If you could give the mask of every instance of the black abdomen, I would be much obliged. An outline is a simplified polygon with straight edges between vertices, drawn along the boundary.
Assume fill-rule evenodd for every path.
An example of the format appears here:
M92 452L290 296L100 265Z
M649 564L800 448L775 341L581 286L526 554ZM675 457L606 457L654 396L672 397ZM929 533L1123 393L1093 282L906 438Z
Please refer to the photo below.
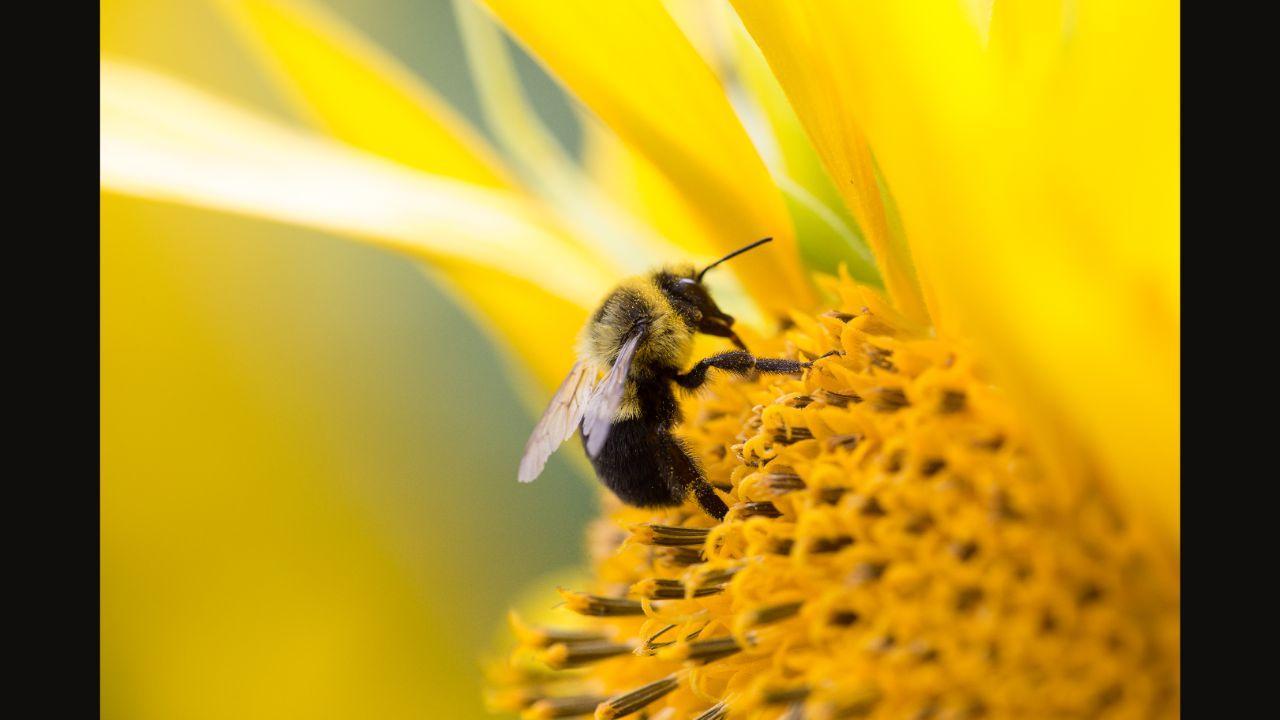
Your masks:
M681 442L667 430L658 430L639 418L614 423L598 456L590 458L599 479L625 503L640 507L655 507L681 505L688 494L691 484L701 478L701 474Z
M707 483L701 469L681 440L670 432L680 418L680 411L671 388L669 376L675 371L660 372L637 383L636 394L639 410L637 417L614 422L598 455L590 459L599 479L625 503L639 507L667 507L681 505L691 493L708 514L722 520L728 508Z

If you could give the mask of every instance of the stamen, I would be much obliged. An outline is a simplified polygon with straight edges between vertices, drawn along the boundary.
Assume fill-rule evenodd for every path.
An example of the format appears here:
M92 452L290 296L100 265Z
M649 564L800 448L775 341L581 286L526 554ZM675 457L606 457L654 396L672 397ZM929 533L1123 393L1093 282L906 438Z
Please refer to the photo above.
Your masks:
M768 473L763 475L761 481L764 486L774 493L779 495L798 490L804 489L806 485L802 478L789 467L779 467L771 469Z
M549 666L555 669L563 669L575 667L605 659L631 653L634 649L634 645L622 643L598 642L585 642L583 643L562 643L556 644L539 654L539 659Z
M652 599L679 599L703 597L722 592L725 584L735 575L739 568L712 568L693 573L690 586L676 579L648 578L637 583L630 589L635 594Z
M939 414L950 414L957 413L965 409L967 401L967 396L963 391L951 390L947 390L943 392L938 408Z
M789 555L794 547L794 540L789 538L775 538L768 552L780 555Z
M523 645L535 648L545 648L558 643L573 643L599 641L606 640L607 635L595 631L573 630L547 627L531 626L524 623L513 611L509 616L509 621L514 632Z
M903 389L899 387L882 387L877 390L875 398L872 405L874 409L883 412L894 412L908 406L910 404Z
M675 565L688 566L702 563L705 559L701 547L670 547L662 549L663 551L660 557L667 562Z
M982 589L977 587L968 587L960 589L956 596L955 606L957 611L961 613L966 613L973 609L982 600L984 593Z
M716 638L679 643L661 650L658 654L658 658L670 660L688 660L710 662L738 653L742 648L732 636L725 636Z
M734 505L731 509L736 512L737 517L744 519L758 516L772 518L777 518L782 516L781 512L772 502L764 501L757 502L747 502Z
M728 707L726 702L721 701L698 716L695 720L725 720L728 716Z
M890 359L893 353L892 350L881 348L867 344L868 345L864 345L868 361L872 365L891 372L896 372L896 368Z
M931 458L924 461L921 467L920 474L924 477L931 477L946 467L946 460L939 458Z
M970 560L978 552L979 548L976 542L970 541L964 541L960 542L953 542L949 549L956 558L963 562Z
M921 535L929 529L933 527L935 523L934 519L928 514L921 514L912 518L903 528L905 532L915 535Z
M789 618L797 614L803 605L800 601L762 607L749 612L745 616L747 626L756 626L763 625Z
M1103 589L1096 584L1091 582L1083 586L1077 596L1077 603L1082 606L1086 606L1096 602L1103 596Z
M674 640L658 642L657 639L677 625L672 624L665 627L649 638L635 651L635 655L646 656L651 656L656 654L658 650L677 644L678 640ZM684 637L685 642L691 641L698 637L704 628L700 628Z
M831 538L820 538L813 541L810 545L808 549L810 553L827 553L836 552L853 543L853 538L848 536L838 536Z
M851 450L855 449L860 439L859 435L849 434L829 436L826 440L826 446L828 450L842 449Z
M1100 714L1109 707L1120 701L1123 696L1123 687L1119 685L1111 685L1106 688L1097 694L1094 702L1096 714Z
M851 404L861 403L862 399L859 395L852 393L838 393L833 391L822 389L818 389L812 393L814 398L823 402L827 405L838 408L843 408Z
M882 517L887 515L887 511L876 497L873 496L866 499L863 504L861 510L861 514L868 517Z
M626 693L615 696L600 704L595 710L595 720L610 720L628 715L641 709L670 693L679 685L678 676L674 674Z
M688 597L703 597L724 591L723 586L699 587L687 589L684 583L678 580L655 578L649 578L634 584L631 589L634 594L651 599L684 599Z
M827 504L837 504L841 498L850 489L842 487L833 487L823 487L817 492L817 497L820 502Z
M707 528L692 528L652 524L645 524L633 527L631 537L634 541L645 544L664 546L700 546L704 544L709 532Z
M832 612L828 619L829 624L841 627L849 627L856 623L860 617L858 613L851 611L843 610Z
M565 606L572 611L585 615L600 617L610 617L636 615L644 615L643 605L638 601L624 598L605 597L579 592L562 589L557 589L565 602Z
M802 685L791 688L781 688L765 689L761 694L761 703L770 705L788 704L802 701L808 697L811 691L808 686Z
M887 567L887 562L861 562L854 567L849 576L849 582L854 585L860 585L876 581L882 576Z
M716 567L704 568L698 571L694 572L691 578L694 582L695 587L704 587L714 585L722 585L730 580L738 573L741 568L736 566L734 567Z
M975 441L973 446L992 452L996 452L1004 445L1005 439L1002 435L995 435L987 439Z
M1003 520L1016 521L1025 520L1024 515L1018 510L1014 506L1011 499L1007 493L1002 490L998 490L995 494L993 500L993 513L997 518Z
M672 644L676 641L657 643L657 639L676 627L676 624L668 624L645 640L635 651L635 654L643 656L654 654L658 648Z
M917 640L908 647L908 651L921 663L933 662L937 660L939 655L937 649L923 641Z
M887 634L871 639L867 644L868 650L877 653L882 653L887 651L896 645L896 637L891 634Z
M789 427L783 430L775 432L773 436L773 441L779 444L788 445L813 438L812 432L809 428L801 426Z
M548 720L554 718L570 717L588 714L593 712L605 698L591 695L581 696L551 697L538 700L522 713L523 720Z

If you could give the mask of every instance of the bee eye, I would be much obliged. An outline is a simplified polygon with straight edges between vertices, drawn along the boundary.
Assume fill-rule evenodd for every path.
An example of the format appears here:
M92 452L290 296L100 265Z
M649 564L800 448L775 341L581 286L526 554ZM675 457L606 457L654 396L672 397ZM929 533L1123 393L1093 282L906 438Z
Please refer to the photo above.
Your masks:
M696 281L688 278L680 278L676 282L673 288L674 294L695 304L700 304L698 301L702 289Z

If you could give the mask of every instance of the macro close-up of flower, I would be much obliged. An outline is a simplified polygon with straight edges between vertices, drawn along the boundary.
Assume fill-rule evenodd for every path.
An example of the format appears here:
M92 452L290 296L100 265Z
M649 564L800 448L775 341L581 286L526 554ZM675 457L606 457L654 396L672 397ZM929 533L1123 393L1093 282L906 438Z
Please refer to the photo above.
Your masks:
M345 0L112 0L101 7L102 403L102 699L104 717L284 717L907 718L1168 718L1180 715L1180 14L1176 4L1131 0L923 0L919 2L718 0L349 2ZM675 483L663 502L620 477ZM654 422L653 442L621 438L627 423Z

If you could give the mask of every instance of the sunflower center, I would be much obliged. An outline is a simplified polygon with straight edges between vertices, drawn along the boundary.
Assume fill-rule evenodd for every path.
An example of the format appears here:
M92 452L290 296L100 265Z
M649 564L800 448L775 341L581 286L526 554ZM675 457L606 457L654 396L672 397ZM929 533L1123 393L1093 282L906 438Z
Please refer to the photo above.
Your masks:
M815 316L792 314L793 326L756 353L810 357L841 349L799 378L718 379L707 393L687 400L681 435L696 449L710 482L729 498L730 515L718 526L694 506L660 511L625 507L611 500L591 536L596 586L563 593L565 613L584 617L573 630L521 627L522 642L502 670L495 705L531 717L616 716L641 710L671 717L774 716L921 718L1171 715L1178 699L1178 601L1176 569L1138 525L1118 512L1092 478L1065 478L1038 463L1017 416L966 349L948 341L913 336L873 292L847 281L838 283L839 307Z

